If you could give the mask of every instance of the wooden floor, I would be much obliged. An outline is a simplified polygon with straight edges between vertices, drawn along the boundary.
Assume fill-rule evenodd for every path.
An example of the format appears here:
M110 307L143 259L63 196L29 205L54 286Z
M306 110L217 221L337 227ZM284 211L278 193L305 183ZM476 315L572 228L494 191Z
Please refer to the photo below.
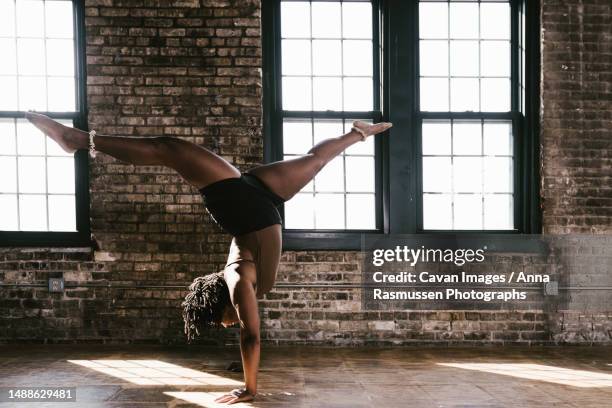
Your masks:
M297 347L268 347L264 348L258 399L252 406L263 407L419 407L612 407L612 348L568 347L547 348L489 347L465 348L317 348ZM240 385L241 375L224 370L227 364L238 359L238 350L194 347L178 348L139 346L0 346L0 387L52 386L63 387L76 387L77 402L57 403L0 403L0 407L193 407L216 407L212 400L222 392Z

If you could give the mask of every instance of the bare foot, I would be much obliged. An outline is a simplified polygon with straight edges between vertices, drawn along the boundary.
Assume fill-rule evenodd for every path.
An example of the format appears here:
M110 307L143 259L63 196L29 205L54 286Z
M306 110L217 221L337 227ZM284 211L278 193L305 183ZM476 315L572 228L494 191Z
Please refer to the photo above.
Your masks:
M62 149L68 153L74 153L77 149L88 148L88 138L87 133L82 131L65 126L44 115L32 112L27 112L24 117L45 134L57 142Z
M355 121L352 126L359 130L362 135L367 136L378 134L383 132L392 127L392 123L388 122L382 122L374 124L369 124L365 122L361 121Z

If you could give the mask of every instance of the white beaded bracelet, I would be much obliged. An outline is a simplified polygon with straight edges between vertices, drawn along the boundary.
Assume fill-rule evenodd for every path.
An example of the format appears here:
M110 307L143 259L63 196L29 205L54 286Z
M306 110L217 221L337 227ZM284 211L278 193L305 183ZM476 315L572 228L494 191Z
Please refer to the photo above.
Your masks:
M96 132L95 130L91 130L89 133L89 153L92 158L95 158L97 154L97 150L96 152L95 147L94 137L96 136Z

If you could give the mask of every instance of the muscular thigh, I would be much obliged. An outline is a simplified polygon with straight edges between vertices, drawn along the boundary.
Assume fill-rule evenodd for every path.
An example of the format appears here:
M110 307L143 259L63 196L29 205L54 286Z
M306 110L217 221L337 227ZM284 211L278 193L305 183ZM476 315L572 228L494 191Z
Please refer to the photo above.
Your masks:
M224 159L213 152L203 147L181 139L169 138L165 146L164 160L166 165L174 169L189 183L199 189L220 180L236 177L240 177L240 171Z
M286 200L288 200L301 190L304 186L310 182L321 168L322 163L312 155L309 154L304 156L296 158L263 165L247 170L259 178L276 194Z

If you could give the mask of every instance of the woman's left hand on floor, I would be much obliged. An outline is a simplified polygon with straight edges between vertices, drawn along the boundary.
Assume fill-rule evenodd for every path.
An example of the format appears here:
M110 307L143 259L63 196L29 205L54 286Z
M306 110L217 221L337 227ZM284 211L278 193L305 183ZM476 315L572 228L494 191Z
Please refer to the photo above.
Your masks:
M255 398L251 393L244 388L238 388L240 389L235 389L230 392L219 397L214 401L218 403L234 404L234 403L251 401Z

